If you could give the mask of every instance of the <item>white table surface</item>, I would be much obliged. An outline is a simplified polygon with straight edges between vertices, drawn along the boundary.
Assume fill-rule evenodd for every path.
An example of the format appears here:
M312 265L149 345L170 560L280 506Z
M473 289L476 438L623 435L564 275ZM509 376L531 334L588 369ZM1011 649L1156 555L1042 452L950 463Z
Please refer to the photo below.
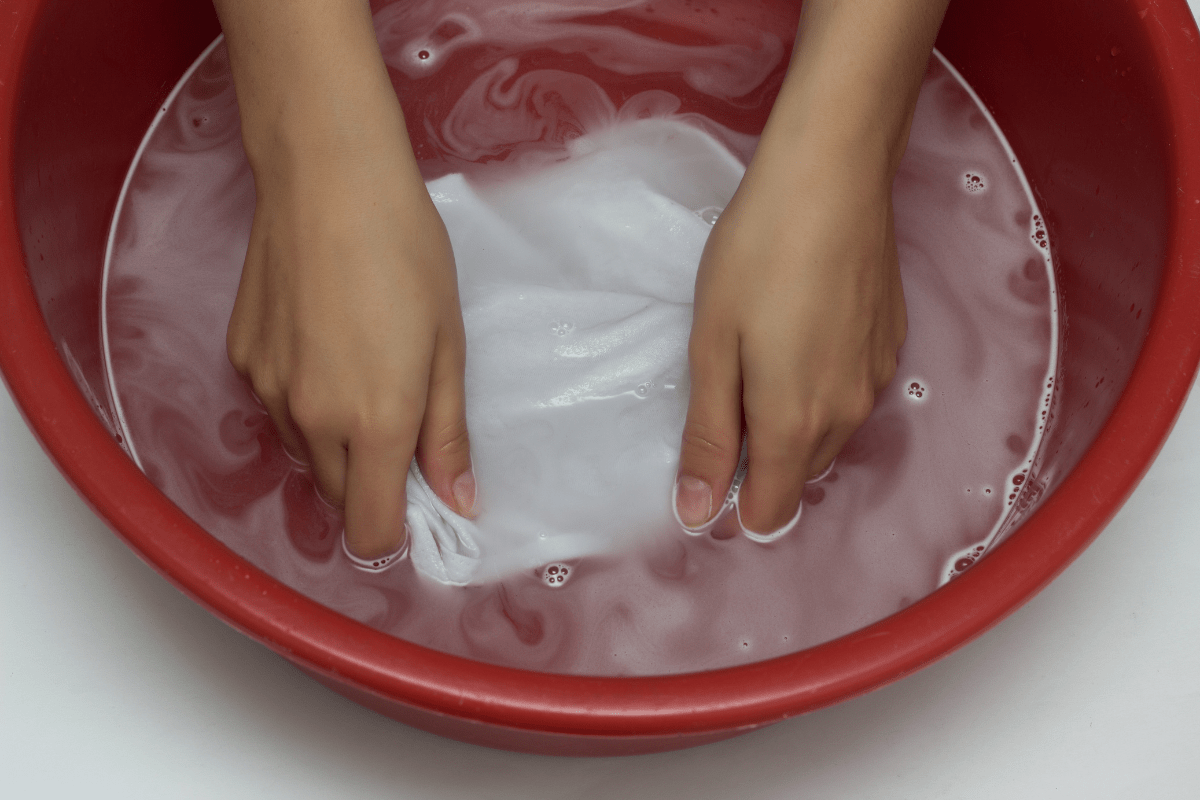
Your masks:
M1193 396L1162 453L1133 497L1095 543L1046 590L987 635L930 668L873 694L733 740L680 752L620 759L569 759L521 755L472 747L417 731L367 711L316 684L280 658L210 616L145 566L92 514L42 453L5 391L0 394L0 796L8 798L508 798L560 800L643 797L652 800L745 798L1200 798L1200 491L1200 397Z

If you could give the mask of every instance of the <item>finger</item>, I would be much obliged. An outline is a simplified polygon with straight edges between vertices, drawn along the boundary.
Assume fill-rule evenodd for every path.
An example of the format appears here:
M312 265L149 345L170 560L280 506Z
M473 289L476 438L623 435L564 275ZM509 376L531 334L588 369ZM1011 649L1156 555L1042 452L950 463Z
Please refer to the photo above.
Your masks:
M806 482L810 482L824 478L834 464L836 458L848 441L856 431L859 426L855 425L830 430L820 442L815 450L807 472Z
M744 528L755 533L768 534L786 529L797 518L805 482L823 472L831 463L846 442L868 417L873 403L873 392L866 389L848 391L841 395L836 406L823 407L815 401L797 402L790 408L780 406L777 398L797 397L801 392L787 390L781 382L773 381L761 385L751 376L746 397L748 468L739 496L739 513Z
M745 398L747 407L747 443L748 469L740 490L738 507L741 524L748 531L765 535L784 529L796 516L800 506L804 483L810 472L810 465L825 432L815 425L813 414L789 413L776 408L765 413L760 400L749 395Z
M830 468L838 455L849 440L866 421L871 405L861 406L857 414L831 427L815 448L807 473L806 481L812 481L823 476Z
M424 417L419 434L416 451L418 463L430 487L444 502L463 516L472 517L476 514L477 489L471 461L464 395L464 338L460 324L440 335L434 351Z
M341 508L345 504L347 426L344 419L330 409L336 408L329 398L312 391L313 380L298 380L290 389L287 407L290 422L300 434L307 454L307 463L311 468L318 490L326 501Z
M296 461L307 463L306 453L300 433L289 415L287 402L279 380L265 378L270 372L255 369L253 349L235 311L227 329L226 344L227 358L234 369L249 385L254 398L270 417L286 451Z
M885 371L886 378L882 379L877 375L874 384L876 390L872 392L864 389L848 394L849 401L842 405L841 412L834 420L825 435L814 450L808 471L807 479L811 480L825 472L849 440L867 421L874 407L874 401L880 391L887 385L895 371L895 357L891 356L891 373Z
M892 375L895 367L894 351L902 347L907 337L908 327L907 310L895 233L894 209L889 203L885 254L888 277L888 296L886 301L890 314L889 318L891 325L889 348L883 348L892 357ZM882 389L883 385L876 384L877 393ZM890 382L890 378L881 382L885 385Z
M345 525L346 545L352 555L362 559L371 559L395 553L404 545L406 538L405 518L407 505L405 488L415 442L417 425L413 424L409 429L399 428L394 432L381 434L376 430L360 431L349 443L346 466L345 499Z
M326 434L306 435L310 458L311 469L318 489L325 500L335 506L341 508L345 506L348 451L343 437Z
M286 451L293 460L303 464L310 464L310 458L301 433L293 421L288 411L288 405L282 391L265 387L260 390L258 385L255 385L255 396L263 406L272 421Z
M741 386L736 336L707 336L700 327L694 330L690 346L691 392L680 452L680 465L674 492L674 509L679 523L689 529L700 528L710 521L717 512L730 485L740 457L742 432L741 415Z
M347 424L332 409L338 407L325 395L312 391L313 380L297 380L289 390L287 408L290 423L299 433L307 455L307 463L311 468L318 490L326 501L341 508L345 502Z
M759 348L758 358L748 360L744 373L744 400L747 431L747 471L740 490L738 508L740 521L744 530L766 536L786 528L796 517L800 507L804 481L809 477L814 456L829 430L834 410L824 408L814 399L806 384L805 375L786 363L781 363Z

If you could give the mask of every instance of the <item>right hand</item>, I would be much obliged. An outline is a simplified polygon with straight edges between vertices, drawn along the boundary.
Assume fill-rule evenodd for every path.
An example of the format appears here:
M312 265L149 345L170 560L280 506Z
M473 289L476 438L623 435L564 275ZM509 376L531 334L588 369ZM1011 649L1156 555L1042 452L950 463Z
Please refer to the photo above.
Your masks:
M744 421L748 467L739 495L738 519L747 533L759 536L780 535L798 515L805 482L822 473L872 409L875 397L893 378L908 325L893 225L891 169L866 167L869 158L806 142L803 136L775 139L765 133L739 188L711 231L699 267L689 353L691 392L682 445L675 504L679 520L691 530L711 521L738 468Z
M259 147L254 165L257 201L249 247L227 336L229 358L239 373L248 378L293 456L309 464L323 496L344 509L346 544L351 553L366 560L393 553L405 543L406 478L414 453L430 486L452 509L471 517L476 495L465 418L463 381L465 344L453 257L447 232L420 178L403 126L352 126L343 142L336 136L304 137L321 145L311 149L289 144Z

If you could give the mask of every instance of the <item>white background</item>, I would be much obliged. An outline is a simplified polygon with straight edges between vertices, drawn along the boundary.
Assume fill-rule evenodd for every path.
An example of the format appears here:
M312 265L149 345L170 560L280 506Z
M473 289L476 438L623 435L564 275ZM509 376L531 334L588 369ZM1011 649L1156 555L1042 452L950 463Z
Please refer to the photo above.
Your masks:
M4 391L0 396L0 795L10 798L522 798L648 798L652 800L727 798L1200 798L1200 445L1200 397L1194 395L1158 460L1132 498L1099 539L1052 585L989 634L930 668L871 695L729 741L681 752L620 759L568 759L521 755L468 746L413 730L354 705L306 678L280 658L208 615L147 568L99 522L44 456Z

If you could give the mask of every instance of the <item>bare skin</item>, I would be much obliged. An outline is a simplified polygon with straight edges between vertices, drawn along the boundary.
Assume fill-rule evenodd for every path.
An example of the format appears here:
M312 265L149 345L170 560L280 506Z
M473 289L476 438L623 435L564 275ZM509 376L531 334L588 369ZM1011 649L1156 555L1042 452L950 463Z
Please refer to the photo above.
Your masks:
M217 6L226 34L243 120L243 137L256 184L257 202L250 243L226 341L232 364L249 379L293 455L310 463L323 495L345 508L347 546L354 555L371 559L394 551L404 543L405 480L414 453L431 487L454 509L471 516L475 502L463 397L464 337L451 242L420 177L399 106L376 45L367 2L358 0L218 0Z
M754 532L769 533L785 526L799 508L804 481L824 470L871 411L876 396L894 377L897 352L906 335L906 316L892 220L891 186L905 148L921 82L948 0L807 0L803 6L793 60L755 155L736 194L711 233L699 269L689 353L692 387L682 446L676 503L680 519L691 528L701 526L717 510L712 498L725 496L738 462L744 422L749 468L739 499L743 525Z
M433 491L462 514L474 515L475 497L463 398L464 337L450 241L420 178L400 110L376 44L367 0L214 0L227 38L243 122L243 138L259 194L251 239L227 340L231 363L249 380L293 454L309 463L324 495L345 509L347 546L356 556L371 558L393 552L404 543L405 475L414 454ZM804 479L822 470L869 413L876 393L891 380L907 327L891 215L891 184L905 145L924 68L948 0L808 0L803 8L796 53L759 148L737 193L710 235L698 275L690 357L692 392L681 452L678 511L689 526L705 523L733 477L745 423L750 461L741 503L743 521L752 531L774 531L796 514Z

